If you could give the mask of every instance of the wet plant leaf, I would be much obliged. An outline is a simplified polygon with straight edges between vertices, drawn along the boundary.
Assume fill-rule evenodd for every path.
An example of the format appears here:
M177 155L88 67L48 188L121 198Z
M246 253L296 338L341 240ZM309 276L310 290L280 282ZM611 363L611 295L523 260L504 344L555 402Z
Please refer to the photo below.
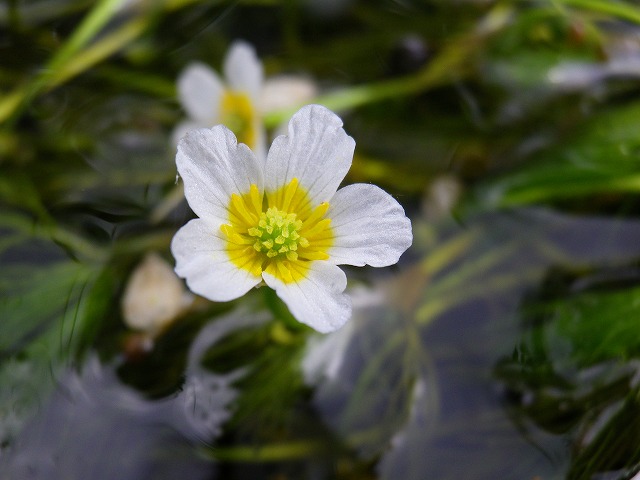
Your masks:
M640 287L603 293L587 293L558 303L553 310L553 319L559 334L570 340L572 347L571 356L578 366L583 367L612 359L624 361L634 358L640 358L640 341L638 321L638 311L640 304Z
M632 420L638 416L638 361L640 354L637 319L638 287L619 288L620 282L630 282L628 269L603 271L567 272L563 277L551 272L545 286L525 306L523 314L529 326L513 355L498 364L496 372L512 392L514 419L522 415L546 430L556 434L570 434L573 439L571 451L573 459L567 477L571 479L591 478L606 472L619 472L619 478L624 478L624 472L632 472L640 459L638 444L638 425ZM557 285L565 281L564 294ZM544 299L547 291L555 296L551 299Z
M81 345L75 338L89 339L84 335L86 326L99 319L85 317L83 309L83 295L91 290L91 272L75 263L61 263L42 268L22 266L3 270L2 277L0 312L3 344L0 368L0 378L7 387L0 396L0 431L4 435L0 440L4 445L12 440L24 423L34 412L55 385L57 374L63 364L72 362ZM22 282L15 282L16 278L21 278Z
M7 267L3 272L0 285L2 300L0 304L0 315L4 319L0 326L0 350L5 354L18 352L24 344L39 336L54 325L58 319L67 317L67 321L73 321L74 308L78 303L88 280L88 273L83 266L69 262L64 262L45 268L26 265Z
M570 134L566 140L559 141L557 145L539 152L521 167L481 185L476 191L469 203L484 209L501 208L587 197L599 194L613 194L636 193L640 190L640 178L638 174L640 167L640 141L637 135L637 130L640 123L640 104L632 103L589 118L585 124Z
M567 476L568 480L578 480L584 478L592 478L601 472L611 472L612 477L623 479L629 478L637 473L640 462L640 400L638 396L640 392L637 388L629 394L620 407L614 410L615 413L605 416L605 423L601 426L595 426L584 444L575 449L576 455Z

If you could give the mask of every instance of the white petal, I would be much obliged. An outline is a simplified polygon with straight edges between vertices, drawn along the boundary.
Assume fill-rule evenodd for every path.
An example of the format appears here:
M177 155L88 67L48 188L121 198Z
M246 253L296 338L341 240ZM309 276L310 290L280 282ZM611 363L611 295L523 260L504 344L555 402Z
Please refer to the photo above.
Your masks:
M310 105L302 108L291 119L288 126L288 135L277 137L274 141L268 154L265 169L265 188L269 191L274 191L290 182L293 178L297 178L301 186L307 190L314 205L330 200L351 166L355 144L354 140L342 129L342 120L329 110L319 105Z
M220 230L220 226L200 219L194 219L189 222L176 233L171 244L172 253L176 261L175 271L180 277L185 278L190 290L213 301L227 301L240 297L257 284L261 282L261 278L253 275L248 271L239 268L230 261L226 249L226 240Z
M254 48L248 43L241 41L235 41L231 46L225 59L223 69L229 88L235 91L246 92L250 97L254 105L258 105L260 95L263 81L263 68L261 63L257 56Z
M184 182L186 198L191 208L199 217L223 223L228 221L228 206L232 193L243 194L249 192L251 184L256 184L261 192L263 185L262 164L245 144L238 144L234 134L224 126L219 125L209 129L199 129L188 132L179 143L176 159L178 171Z
M265 80L263 87L260 100L260 110L263 112L269 112L282 109L291 108L307 103L317 95L317 88L315 82L306 77L293 75L282 75Z
M339 189L331 201L327 216L331 221L331 225L335 238L335 243L329 252L331 262L338 264L346 264L360 266L367 264L376 267L381 267L395 264L401 255L412 243L411 223L400 204L388 194L376 186L367 184L355 184Z
M297 320L310 326L320 332L325 333L336 330L342 326L351 316L351 300L344 292L347 283L345 274L339 267L323 261L312 262L305 278L296 282L285 283L264 271L262 275L267 285L275 290L277 294L287 305L291 313Z
M192 63L185 68L178 78L177 85L178 94L180 103L186 111L190 118L203 123L207 126L211 126L217 123L220 101L225 88L222 82L216 73L206 65L199 63Z

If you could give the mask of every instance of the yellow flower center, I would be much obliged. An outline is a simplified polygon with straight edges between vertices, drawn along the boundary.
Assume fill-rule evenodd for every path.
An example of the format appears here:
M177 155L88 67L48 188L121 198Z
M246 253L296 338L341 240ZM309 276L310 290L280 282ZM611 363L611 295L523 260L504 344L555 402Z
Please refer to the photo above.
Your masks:
M251 148L255 148L257 137L255 125L255 113L250 98L246 93L227 90L223 95L220 106L220 122L232 131L236 136L239 142L243 143Z
M297 219L296 213L288 213L281 211L274 207L269 207L266 212L261 212L257 227L248 228L248 234L253 237L256 237L256 241L253 246L256 251L264 253L269 258L273 258L277 256L285 257L293 262L298 259L297 249L299 245L303 247L308 247L309 243L307 239L301 236L298 232L302 227L302 221Z
M333 243L333 235L330 225L330 219L324 217L330 205L326 201L313 208L307 193L299 185L298 180L294 178L289 184L274 192L268 192L264 196L255 185L251 185L249 192L241 195L233 194L229 203L229 224L222 225L221 229L227 239L227 252L232 262L238 267L260 277L264 270L286 283L294 282L305 277L311 261L329 259L327 252Z

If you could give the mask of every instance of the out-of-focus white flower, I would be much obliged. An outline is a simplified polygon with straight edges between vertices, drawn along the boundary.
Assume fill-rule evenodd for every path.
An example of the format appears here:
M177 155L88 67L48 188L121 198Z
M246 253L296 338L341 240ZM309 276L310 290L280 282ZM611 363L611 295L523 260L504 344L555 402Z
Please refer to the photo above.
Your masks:
M381 267L396 263L401 255L412 243L411 224L399 203L378 187L367 184L353 184L337 190L351 165L355 143L343 130L341 119L322 106L309 105L297 112L289 122L288 133L275 139L266 159L256 156L244 144L239 144L231 131L223 126L189 132L180 142L176 159L179 174L183 178L186 198L198 218L191 221L176 233L171 246L176 262L176 273L186 279L191 290L214 301L228 301L241 296L264 281L287 305L296 319L323 333L339 329L351 316L351 300L345 293L346 277L338 264Z
M242 41L236 41L231 46L223 62L224 79L206 65L198 62L189 64L178 78L177 87L179 100L189 118L178 125L174 131L173 138L175 145L190 130L201 127L210 127L221 123L234 132L239 141L246 144L259 155L265 151L265 135L260 115L258 110L263 86L263 68L252 46Z
M314 81L307 77L300 75L283 74L267 79L264 84L261 95L260 104L260 111L264 113L289 108L307 103L313 99L318 93L317 85Z
M188 307L192 300L192 295L187 292L182 282L177 276L169 264L156 253L151 253L146 255L142 262L136 267L129 279L122 300L122 311L125 324L131 328L153 335L160 331L169 324Z
M223 78L205 64L195 62L188 65L178 78L177 86L179 99L189 118L178 125L172 135L175 146L186 132L195 128L206 127L223 124L235 134L239 142L247 144L259 158L266 153L265 132L262 120L264 114L271 111L292 107L306 103L317 94L315 83L306 77L290 75L281 75L265 81L262 66L253 47L246 42L236 41L231 46L223 62Z

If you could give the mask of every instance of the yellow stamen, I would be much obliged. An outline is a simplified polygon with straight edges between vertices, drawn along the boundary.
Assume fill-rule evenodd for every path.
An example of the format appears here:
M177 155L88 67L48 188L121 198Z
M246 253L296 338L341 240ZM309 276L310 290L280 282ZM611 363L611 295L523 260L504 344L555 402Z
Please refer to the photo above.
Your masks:
M270 192L263 196L256 185L251 185L248 193L232 195L229 204L229 224L222 225L221 229L228 240L227 251L232 262L238 267L249 271L256 276L260 276L264 270L286 283L294 282L304 278L312 261L329 259L328 251L333 243L333 233L330 227L330 219L325 217L330 205L325 202L313 208L307 193L300 187L297 179L293 179L290 183L276 191ZM302 210L296 210L293 206L299 206Z

